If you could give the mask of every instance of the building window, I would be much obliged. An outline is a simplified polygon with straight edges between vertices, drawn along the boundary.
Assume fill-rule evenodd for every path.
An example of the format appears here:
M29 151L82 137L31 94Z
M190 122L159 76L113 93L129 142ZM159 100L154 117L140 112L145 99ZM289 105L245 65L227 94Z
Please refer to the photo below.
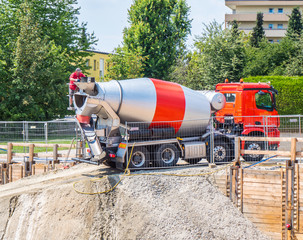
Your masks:
M236 14L236 10L234 8L232 11L233 14Z
M269 24L269 29L272 30L273 28L273 24Z
M269 13L274 13L274 8L269 8Z
M86 66L89 67L90 65L90 60L88 58L86 61Z
M278 8L278 13L283 13L283 8Z
M96 71L96 67L97 63L95 59L94 61L94 71Z
M283 24L278 24L278 28L277 26L278 29L283 29Z
M273 43L275 42L271 39L267 40L270 42L268 43Z

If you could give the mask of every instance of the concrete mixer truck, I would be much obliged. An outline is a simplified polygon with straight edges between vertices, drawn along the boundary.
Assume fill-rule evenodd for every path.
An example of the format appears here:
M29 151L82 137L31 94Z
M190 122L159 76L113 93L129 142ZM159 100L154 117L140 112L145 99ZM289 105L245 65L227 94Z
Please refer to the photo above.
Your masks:
M214 92L207 95L190 89L175 83L148 78L135 79L97 83L93 79L83 78L80 82L74 83L79 87L80 91L74 95L74 105L79 126L87 141L92 156L90 162L100 163L106 160L118 168L124 169L129 160L129 168L137 169L151 167L172 167L181 159L191 163L197 163L203 158L217 162L228 162L234 158L234 137L218 132L210 131L210 124L211 114L222 109L225 104L225 98L223 94ZM92 116L97 116L93 120Z

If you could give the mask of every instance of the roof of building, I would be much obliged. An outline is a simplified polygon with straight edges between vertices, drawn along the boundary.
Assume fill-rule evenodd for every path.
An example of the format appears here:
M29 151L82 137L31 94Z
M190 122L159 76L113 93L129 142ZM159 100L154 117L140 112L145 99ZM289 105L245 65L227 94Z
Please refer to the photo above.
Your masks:
M90 52L102 54L108 55L112 53L98 51L96 50L86 50L84 51Z

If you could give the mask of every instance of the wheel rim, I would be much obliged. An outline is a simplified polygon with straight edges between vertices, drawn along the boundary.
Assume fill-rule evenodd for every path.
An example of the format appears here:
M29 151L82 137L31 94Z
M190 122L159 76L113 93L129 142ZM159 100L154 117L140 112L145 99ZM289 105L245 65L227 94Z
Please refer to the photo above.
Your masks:
M247 150L261 150L261 146L257 143L251 143L250 145L249 143ZM251 154L248 156L254 159L256 159L261 155Z
M144 164L146 160L145 155L144 153L140 151L135 151L137 152L133 153L131 160L132 165L136 167L142 167Z
M168 148L167 148L163 150L161 154L161 158L164 163L169 164L173 162L175 158L175 153L172 149Z
M216 146L214 149L214 157L215 161L222 162L226 157L226 149L222 146Z

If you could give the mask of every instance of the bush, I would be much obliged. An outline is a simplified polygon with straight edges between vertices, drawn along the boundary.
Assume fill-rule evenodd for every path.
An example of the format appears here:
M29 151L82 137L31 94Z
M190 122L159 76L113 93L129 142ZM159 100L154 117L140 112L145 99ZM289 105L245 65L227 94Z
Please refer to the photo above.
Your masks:
M296 77L274 76L258 76L256 77L249 77L244 79L245 82L270 82L271 84L279 93L277 97L277 108L280 115L286 115L303 114L303 77Z

